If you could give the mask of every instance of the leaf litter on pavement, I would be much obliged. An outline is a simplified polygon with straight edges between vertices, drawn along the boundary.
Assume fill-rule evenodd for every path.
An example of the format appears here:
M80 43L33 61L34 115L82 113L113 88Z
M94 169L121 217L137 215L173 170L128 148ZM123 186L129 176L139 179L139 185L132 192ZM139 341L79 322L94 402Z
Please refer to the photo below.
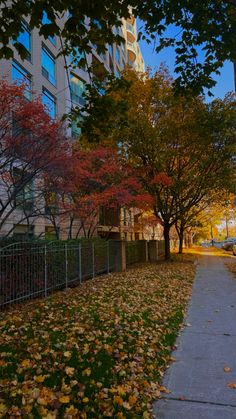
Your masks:
M123 273L116 273L88 281L77 287L66 292L60 292L43 300L38 300L14 307L0 315L0 418L6 418L106 418L152 418L151 402L159 397L162 391L169 391L160 385L164 371L171 359L171 352L190 296L195 270L194 264L190 260L175 262L142 265Z

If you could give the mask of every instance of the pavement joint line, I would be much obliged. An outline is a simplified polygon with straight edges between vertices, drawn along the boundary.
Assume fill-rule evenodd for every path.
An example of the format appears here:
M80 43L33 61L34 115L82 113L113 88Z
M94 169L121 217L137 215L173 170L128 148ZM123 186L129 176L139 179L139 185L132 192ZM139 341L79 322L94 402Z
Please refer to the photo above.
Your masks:
M187 330L183 330L182 333L186 333L196 335L202 335L217 336L234 337L236 337L236 334L226 333L217 333L201 332L195 332L185 329Z
M204 401L192 399L190 401L190 399L170 397L162 397L161 400L170 400L184 402L192 403L207 404L218 406L229 407L236 408L236 405L232 404L223 403L207 401Z

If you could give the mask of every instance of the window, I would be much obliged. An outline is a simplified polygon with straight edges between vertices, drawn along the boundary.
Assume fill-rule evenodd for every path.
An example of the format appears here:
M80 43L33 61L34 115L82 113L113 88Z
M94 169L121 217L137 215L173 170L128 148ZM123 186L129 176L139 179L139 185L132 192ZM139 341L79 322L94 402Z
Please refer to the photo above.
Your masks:
M19 85L23 83L26 85L26 89L24 95L28 100L31 100L32 96L31 89L31 75L24 69L14 61L13 60L12 67L12 80L16 82Z
M75 64L79 64L79 67L84 69L85 68L86 58L85 53L79 51L79 48L75 47L74 48L71 54L70 55L70 59L71 63Z
M48 240L57 240L59 236L59 229L58 227L56 231L53 226L46 226L45 229L45 239Z
M76 119L78 120L72 122L71 125L71 134L72 138L78 138L81 134L81 128L77 126L77 122L80 122L80 118Z
M58 212L57 196L55 192L47 192L45 196L45 215L56 215Z
M120 61L120 51L116 46L116 63L118 63L119 65Z
M77 105L78 104L83 106L85 104L85 100L83 96L83 92L84 93L86 88L85 86L85 82L75 75L71 73L70 76L70 85L71 99L73 103Z
M43 14L42 23L44 25L50 25L52 22L48 17L46 12L44 10ZM48 36L48 38L53 45L56 45L56 40L55 36L51 37L53 36Z
M42 98L42 102L43 104L46 108L47 113L54 119L56 116L56 100L54 96L47 90L44 88L43 87Z
M18 37L16 42L18 42L22 44L26 49L28 52L27 60L31 61L31 33L29 28L26 22L22 21L22 26L21 31Z
M46 79L47 78L53 85L56 85L56 66L55 59L47 49L43 46L42 51L42 73Z
M26 172L25 172L18 168L14 168L13 171L13 178L14 188L16 192L15 201L15 206L29 213L33 212L34 206L34 183L32 178L30 174ZM28 178L29 180L26 179Z
M16 239L17 239L21 240L26 238L30 238L34 237L34 225L29 225L18 224L14 225L13 233L13 237Z

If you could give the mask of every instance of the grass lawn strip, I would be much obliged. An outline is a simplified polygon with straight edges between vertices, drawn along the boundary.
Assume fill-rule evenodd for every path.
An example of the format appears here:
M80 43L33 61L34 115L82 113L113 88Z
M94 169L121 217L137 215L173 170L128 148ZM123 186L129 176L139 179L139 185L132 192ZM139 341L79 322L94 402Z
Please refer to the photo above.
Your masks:
M195 271L195 267L191 260L141 266L123 273L118 273L88 281L80 286L65 292L60 292L46 299L26 303L0 315L0 418L102 418L106 417L119 418L151 418L151 402L160 396L160 392L164 390L160 384L163 373L170 360L171 348L174 344L190 296Z

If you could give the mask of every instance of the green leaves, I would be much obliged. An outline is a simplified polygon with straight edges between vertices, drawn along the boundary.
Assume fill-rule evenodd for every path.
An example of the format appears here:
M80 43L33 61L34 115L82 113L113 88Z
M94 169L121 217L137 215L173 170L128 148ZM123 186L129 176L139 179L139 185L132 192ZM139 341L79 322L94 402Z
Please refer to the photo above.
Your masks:
M157 52L171 45L176 48L176 72L178 76L175 84L178 90L189 90L196 95L203 92L204 88L211 89L215 83L211 74L219 71L225 60L236 61L235 41L236 37L236 17L234 0L217 1L213 0L202 0L201 2L180 0L164 0L159 2L152 0L105 0L101 3L81 0L79 6L76 0L62 0L46 2L42 0L36 2L17 0L12 5L1 9L0 25L2 32L0 58L10 58L9 50L11 39L16 39L19 34L22 17L28 19L31 28L39 27L41 35L48 36L60 35L64 40L64 53L68 55L76 50L91 52L91 43L97 45L98 51L103 53L106 44L121 43L121 38L113 33L112 28L121 26L121 18L127 19L130 15L130 6L135 17L139 17L143 22L142 34L138 35L149 42L155 38ZM42 16L43 12L47 13L48 18L52 21L51 25L42 25ZM176 26L176 34L168 30ZM24 52L19 50L20 55L24 58ZM93 23L89 26L87 18Z

